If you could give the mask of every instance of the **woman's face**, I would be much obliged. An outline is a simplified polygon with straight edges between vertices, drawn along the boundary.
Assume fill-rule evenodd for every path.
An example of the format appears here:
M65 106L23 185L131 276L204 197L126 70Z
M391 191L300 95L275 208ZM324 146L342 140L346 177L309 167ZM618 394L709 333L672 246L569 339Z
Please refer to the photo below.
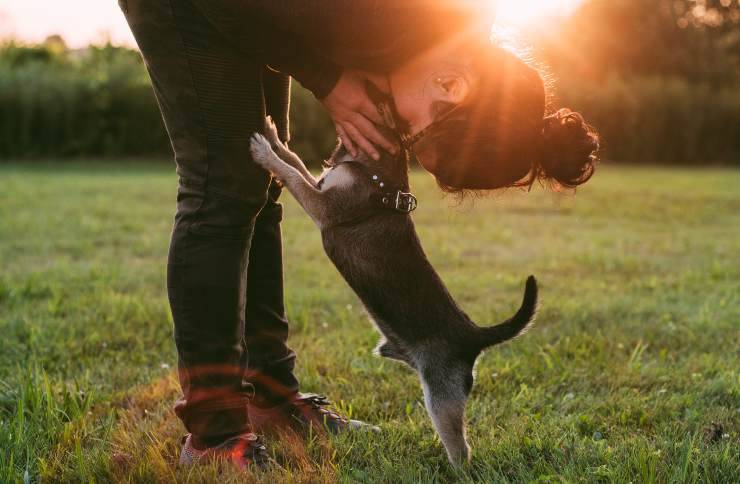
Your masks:
M413 135L418 133L459 105L464 103L471 98L479 79L470 62L463 58L454 61L447 59L433 63L428 59L421 59L411 62L391 75L389 83L399 117L409 123L408 134ZM423 167L433 173L437 163L433 144L423 137L414 145L414 151Z

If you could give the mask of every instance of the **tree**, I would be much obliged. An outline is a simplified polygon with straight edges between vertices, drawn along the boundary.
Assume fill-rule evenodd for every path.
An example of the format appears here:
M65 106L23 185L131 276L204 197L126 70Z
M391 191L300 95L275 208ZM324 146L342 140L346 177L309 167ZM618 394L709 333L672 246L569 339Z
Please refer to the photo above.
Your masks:
M68 48L66 43L62 36L57 34L55 34L47 37L43 43L43 46L56 55L60 55L67 52Z
M543 36L538 43L543 46L547 60L559 76L575 75L596 80L616 72L623 76L651 76L656 75L680 77L696 81L708 81L719 85L740 80L740 6L736 0L589 0L559 29Z

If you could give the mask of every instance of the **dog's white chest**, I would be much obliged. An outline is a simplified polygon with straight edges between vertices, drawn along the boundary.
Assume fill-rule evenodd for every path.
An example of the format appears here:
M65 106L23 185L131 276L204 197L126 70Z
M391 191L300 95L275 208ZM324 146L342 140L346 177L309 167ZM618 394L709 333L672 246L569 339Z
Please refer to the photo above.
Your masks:
M347 168L340 165L331 169L328 169L322 179L321 186L321 190L323 191L334 188L349 188L355 181L355 177L351 171Z

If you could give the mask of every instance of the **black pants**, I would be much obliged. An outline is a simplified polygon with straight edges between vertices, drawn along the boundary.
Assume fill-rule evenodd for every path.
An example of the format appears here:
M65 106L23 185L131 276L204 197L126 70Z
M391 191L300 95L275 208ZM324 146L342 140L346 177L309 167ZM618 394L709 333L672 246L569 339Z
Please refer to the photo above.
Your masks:
M281 230L282 207L277 201L281 189L251 160L248 141L253 132L263 130L265 114L272 115L284 140L288 139L289 78L270 70L257 60L257 46L229 38L208 13L208 0L119 0L145 60L174 151L179 179L176 214L170 247L167 276L183 396L176 404L176 412L190 432L206 443L248 430L247 402L254 390L259 398L272 403L297 391L299 385L293 373L295 354L287 347L288 325L284 314L283 295Z

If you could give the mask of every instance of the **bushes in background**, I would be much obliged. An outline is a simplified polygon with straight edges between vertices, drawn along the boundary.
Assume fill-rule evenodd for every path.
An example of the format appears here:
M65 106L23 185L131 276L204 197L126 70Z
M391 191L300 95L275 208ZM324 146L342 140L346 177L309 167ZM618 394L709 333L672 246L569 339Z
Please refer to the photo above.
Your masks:
M79 51L69 51L56 45L22 46L11 43L0 49L0 160L27 158L102 156L170 156L171 149L146 71L138 53L129 49L110 46L92 47ZM331 151L336 139L331 121L311 94L294 84L292 104L292 143L302 155L316 164Z
M670 164L693 164L711 162L720 162L740 165L740 87L714 86L698 82L693 83L682 78L660 77L639 77L627 79L614 75L602 82L572 81L562 83L558 89L562 104L579 110L598 129L604 140L607 159L621 161L639 161Z
M290 124L291 138L290 145L292 150L301 155L302 159L313 166L320 166L323 160L329 157L337 142L337 135L332 121L322 106L309 91L302 88L295 80L292 84L292 92L290 116Z
M530 33L526 39L537 47L537 54L560 80L559 93L564 105L581 109L604 136L609 159L671 163L731 162L740 165L740 3L726 0L586 0L572 15Z
M143 63L135 51L108 45L71 52L56 42L34 47L10 43L0 49L0 159L96 156L170 156L170 148ZM583 112L605 139L607 158L612 160L691 164L714 162L740 163L740 90L735 86L718 87L679 77L641 76L623 77L612 75L606 81L588 82L575 78L563 79L558 89L562 104ZM332 123L312 95L294 83L291 116L292 145L306 159L315 165L328 155L336 140Z
M37 47L28 49L10 44L0 55L0 157L5 158L60 156L141 155L168 153L168 142L146 73L137 53L131 50L112 47L92 47L83 51L52 52L51 48Z

